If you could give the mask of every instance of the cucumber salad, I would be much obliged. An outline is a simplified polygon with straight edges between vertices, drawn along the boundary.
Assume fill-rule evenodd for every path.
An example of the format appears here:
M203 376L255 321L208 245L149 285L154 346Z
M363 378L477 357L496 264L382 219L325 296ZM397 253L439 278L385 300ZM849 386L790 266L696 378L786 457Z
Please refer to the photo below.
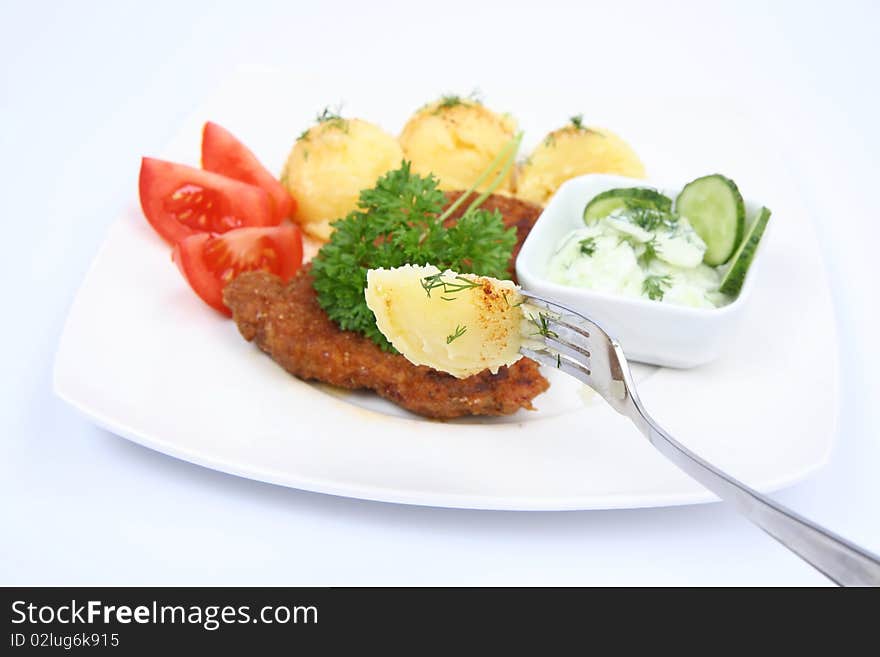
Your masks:
M738 295L770 216L768 208L762 208L747 221L744 201L735 183L724 176L715 174L699 178L686 185L674 201L657 190L646 188L619 188L600 193L587 203L583 215L585 225L568 234L561 240L549 262L548 273L550 280L565 285L699 308L715 308L729 303Z

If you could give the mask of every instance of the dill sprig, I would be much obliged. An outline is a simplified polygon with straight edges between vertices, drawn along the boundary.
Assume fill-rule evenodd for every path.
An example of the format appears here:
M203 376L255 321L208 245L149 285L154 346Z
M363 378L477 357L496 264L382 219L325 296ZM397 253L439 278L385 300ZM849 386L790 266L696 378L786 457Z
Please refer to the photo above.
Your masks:
M504 291L502 294L505 301L508 307L513 308L522 306L526 302L525 298L521 298L517 303L511 304L509 299L508 292Z
M604 137L603 133L597 130L590 128L584 124L583 114L579 114L569 117L569 126L577 132L581 132L593 134Z
M666 291L671 284L671 278L667 275L650 275L645 278L642 285L643 292L650 300L661 301L664 296Z
M655 231L662 227L669 229L673 229L678 222L678 218L675 214L640 204L637 202L631 202L626 205L625 215L632 223L647 231Z
M451 344L455 340L459 338L464 335L467 330L466 326L462 325L457 325L454 332L446 337L446 345Z
M442 279L442 274L438 273L421 279L421 285L430 299L431 293L434 289L442 288L442 295L456 294L465 290L480 287L481 283L470 280L461 276L457 276L451 281ZM447 300L454 300L453 298L441 297Z
M532 335L539 335L545 337L558 338L558 334L549 328L550 317L547 313L539 312L537 316L530 314L529 313L528 320L537 327L537 331Z
M605 138L604 134L598 130L590 128L584 124L584 119L582 114L577 114L568 118L568 123L562 127L550 133L544 138L543 143L544 147L554 147L558 137L564 137L573 133L587 133L596 135Z
M318 125L325 125L331 128L339 129L346 133L348 132L349 126L348 120L342 117L340 113L343 105L339 104L334 110L327 106L319 113L316 115L315 122ZM310 136L310 132L311 128L307 128L298 136L297 141L309 140Z
M473 89L468 95L464 96L456 94L445 94L440 97L439 101L436 102L436 106L434 110L434 114L439 114L442 110L452 108L460 105L473 104L482 105L482 97L481 92L477 89Z
M334 110L327 106L316 116L316 123L326 123L336 121L345 121L341 115L342 104L340 104Z

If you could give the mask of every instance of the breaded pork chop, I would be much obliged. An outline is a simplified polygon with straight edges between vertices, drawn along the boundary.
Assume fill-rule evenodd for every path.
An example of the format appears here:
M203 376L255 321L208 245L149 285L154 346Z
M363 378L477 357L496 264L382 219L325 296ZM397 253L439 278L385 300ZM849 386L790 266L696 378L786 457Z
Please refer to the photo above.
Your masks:
M350 389L369 389L410 411L429 417L446 419L470 415L508 415L522 408L530 409L532 400L550 386L534 362L525 358L493 375L488 371L463 379L423 366L414 365L401 355L382 351L374 342L358 333L341 330L327 315L318 303L307 265L287 285L273 275L262 272L245 272L224 288L224 298L243 337L254 342L290 373L302 379L319 381ZM516 254L541 209L512 198L491 196L482 207L501 211L507 225L517 226L518 235Z
M307 266L286 286L276 276L263 272L244 272L225 288L224 297L244 338L253 341L291 374L305 380L315 380L350 389L371 389L381 396L415 413L434 418L451 418L469 415L506 415L531 406L531 399L548 388L548 384L533 361L522 359L509 368L502 367L494 376L487 371L463 380L421 365L416 367L401 355L384 352L374 342L358 333L342 330L332 321L318 304Z

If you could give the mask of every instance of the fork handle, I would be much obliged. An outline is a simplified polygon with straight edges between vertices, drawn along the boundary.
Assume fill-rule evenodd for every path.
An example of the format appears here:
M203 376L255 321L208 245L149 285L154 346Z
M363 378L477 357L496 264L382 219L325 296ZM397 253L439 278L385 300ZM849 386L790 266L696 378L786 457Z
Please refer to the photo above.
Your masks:
M838 584L844 586L880 586L880 558L797 514L747 486L708 463L675 440L637 404L637 416L632 418L654 447L682 470L725 501L734 505L739 512L783 545Z

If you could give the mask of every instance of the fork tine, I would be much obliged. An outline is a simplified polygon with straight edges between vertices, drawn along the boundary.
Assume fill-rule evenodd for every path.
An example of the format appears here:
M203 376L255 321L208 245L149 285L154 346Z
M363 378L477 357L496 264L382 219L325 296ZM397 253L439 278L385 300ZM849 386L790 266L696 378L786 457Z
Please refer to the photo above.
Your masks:
M591 380L590 371L582 365L560 354L553 354L548 351L543 351L537 350L527 347L522 347L520 351L523 355L542 364L559 370L577 379L586 384L591 385Z
M546 365L555 366L588 384L619 412L626 413L635 394L627 380L630 376L626 359L619 345L601 326L578 312L554 302L521 290L526 302L524 309L527 318L538 324L541 346L525 345L520 352ZM544 351L544 356L538 359L535 355ZM539 318L534 316L535 311L539 313Z
M583 337L587 339L591 338L591 333L583 324L580 317L574 316L568 313L560 316L559 311L552 310L548 308L548 311L554 314L547 316L549 320L554 322L560 326L579 334ZM573 318L574 322L571 321Z
M574 361L580 364L589 370L590 362L590 351L584 347L568 341L557 334L555 336L549 335L543 336L543 342L552 349L565 355Z
M559 352L567 356L574 362L580 365L589 373L591 368L590 358L591 354L591 345L590 332L582 325L587 319L576 315L572 315L568 309L527 294L526 297L543 304L547 312L541 312L541 306L533 304L533 308L539 313L536 318L533 309L527 306L524 310L527 319L536 325L538 329L534 336L555 352ZM572 321L567 321L570 316Z
M586 338L590 338L593 331L601 329L592 321L570 309L522 290L519 292L528 300L529 304L540 309L542 308L552 313L547 318L556 322L562 326L581 335Z

